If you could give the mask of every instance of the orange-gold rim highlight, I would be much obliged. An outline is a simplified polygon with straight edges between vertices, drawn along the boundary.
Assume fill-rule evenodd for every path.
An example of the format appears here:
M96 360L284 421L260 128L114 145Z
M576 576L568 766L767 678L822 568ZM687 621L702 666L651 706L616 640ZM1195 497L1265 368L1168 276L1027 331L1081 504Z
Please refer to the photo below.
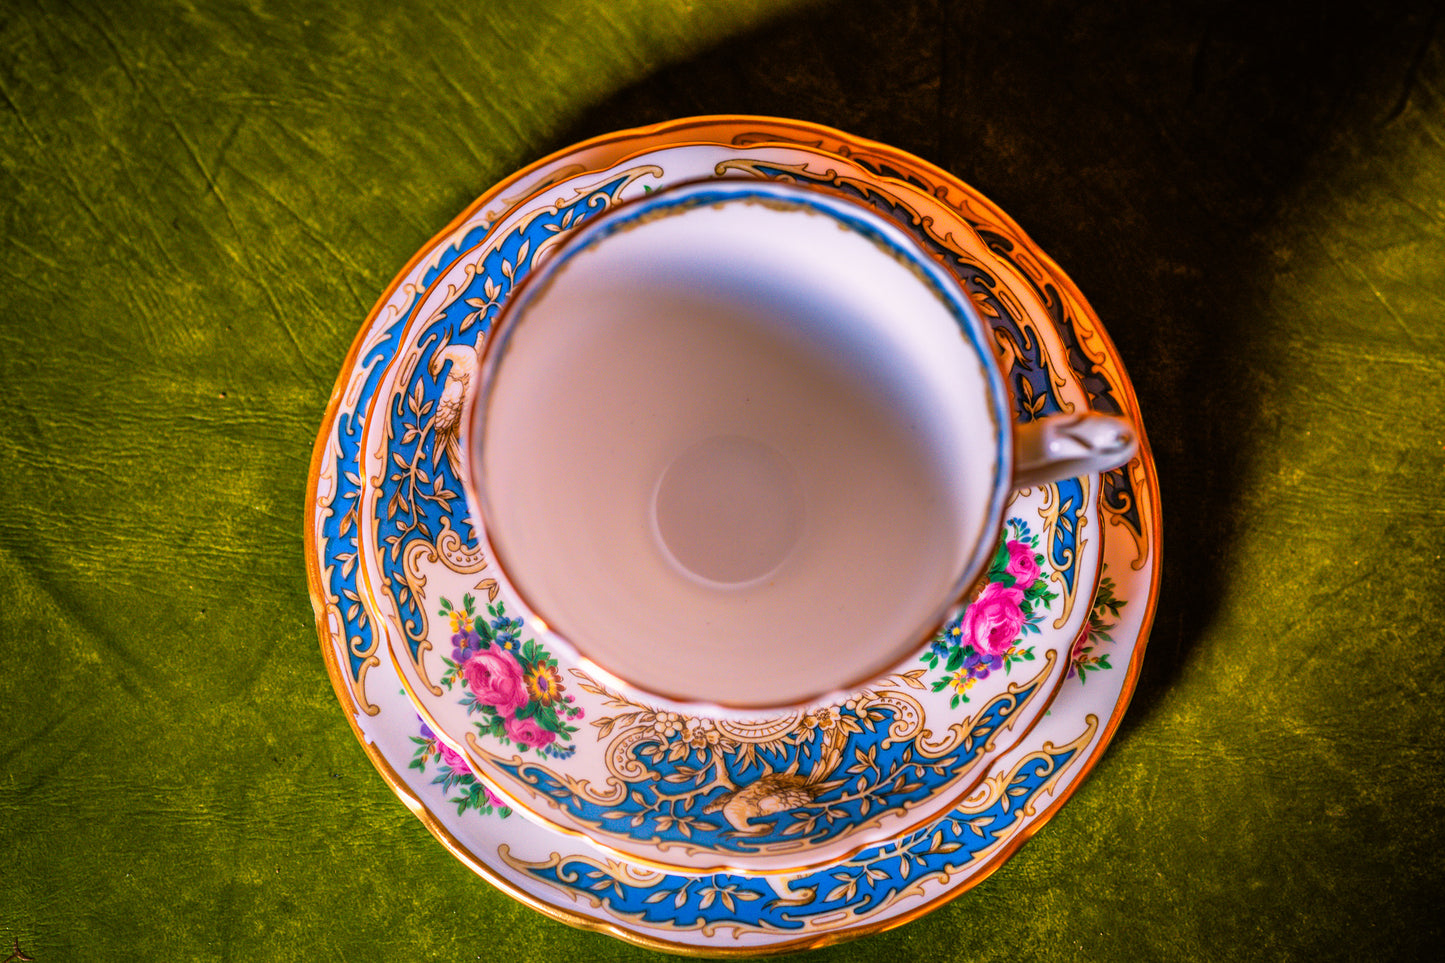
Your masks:
M407 262L380 296L351 345L325 411L309 469L304 539L308 584L323 655L337 697L348 710L347 720L373 765L396 794L442 844L478 874L511 897L549 917L585 930L609 934L632 944L684 955L719 957L763 956L821 947L901 926L960 896L992 874L1059 811L1085 781L1108 746L1131 700L1157 606L1161 541L1158 485L1149 444L1141 422L1136 395L1111 340L1075 285L1011 218L936 166L879 143L806 122L746 115L716 115L684 119L602 135L556 152L516 172L473 202ZM900 170L932 180L936 195L950 206L949 191L957 190L985 209L1041 264L1089 327L1107 355L1105 363L1126 413L1140 430L1140 452L1134 466L1141 468L1148 505L1143 506L1148 522L1146 552L1154 560L1137 639L1118 698L1091 754L1081 761L1071 783L957 887L897 917L763 947L706 946L680 943L639 933L539 900L488 868L434 818L360 729L356 714L376 715L377 707L363 704L337 660L337 647L346 648L347 640L332 636L314 526L321 472L345 390L371 326L405 277L434 248L480 210L530 174L580 152L608 145L703 132L724 144L747 145L749 136L773 142L794 134L805 143L821 147L830 140L848 151L884 157Z
M889 837L868 836L841 853L822 858L811 858L808 862L761 870L747 865L723 862L707 867L686 867L639 853L626 851L615 843L594 838L582 830L550 819L534 806L537 796L520 794L514 786L495 780L488 780L489 788L505 800L525 818L561 835L584 841L616 859L655 871L688 875L698 873L731 873L778 876L814 870L834 864L880 842L917 830L942 817L945 811L935 811L930 815L897 827ZM459 740L448 733L448 726L441 724L425 701L417 695L414 685L432 686L418 666L409 664L393 645L389 645L387 654L412 698L413 708L439 739L471 762L474 771L482 772L490 769L484 752L472 736ZM556 185L574 177L582 177L618 167L657 151L699 146L733 148L717 141L700 141L688 135L621 149L617 155L597 162L600 166L584 173L571 174L548 180L546 184L526 194L518 194L513 209L552 190ZM1025 740L1044 716L1065 682L1066 671L1062 671L1043 696L1040 708L1027 725L1017 731L1012 743L1000 755ZM946 791L951 798L949 808L962 802L988 775L986 766ZM801 146L818 153L819 157L846 160L841 154L830 154L811 146L777 140L767 141L764 134L749 140L746 151L774 145L796 148ZM369 599L372 613L381 612L384 608L378 600L378 590L370 571L363 567L360 581L363 594ZM579 666L605 682L626 688L626 684L584 659ZM510 584L510 594L529 609L529 618L545 633L546 628L517 585ZM1097 587L1103 550L1088 571L1088 579L1083 583L1089 586L1090 598ZM889 182L912 194L918 194L918 186L897 179L877 178L881 182ZM385 406L384 400L378 395L368 403L368 417ZM1098 510L1100 503L1098 486L1090 486L1089 499ZM419 301L412 309L405 324L409 327L422 307ZM467 250L473 252L486 248L488 241L483 239ZM363 498L364 516L372 517L365 493ZM964 594L968 598L977 592L978 582ZM394 358L385 368L389 372L400 362ZM996 274L1004 265L996 264L988 268ZM1022 271L1019 267L1010 265L1006 271ZM571 165L566 170L575 171L580 165ZM439 278L428 291L436 290ZM430 647L430 643L422 642L423 650ZM576 156L586 148L578 147ZM833 702L843 701L839 695ZM417 677L409 681L414 671ZM384 373L382 383L388 380Z

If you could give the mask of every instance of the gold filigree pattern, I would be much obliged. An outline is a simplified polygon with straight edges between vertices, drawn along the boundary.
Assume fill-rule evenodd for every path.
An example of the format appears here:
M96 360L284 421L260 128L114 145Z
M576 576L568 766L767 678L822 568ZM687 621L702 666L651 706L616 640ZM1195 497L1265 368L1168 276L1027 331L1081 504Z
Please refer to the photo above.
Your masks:
M1045 495L1045 503L1038 511L1044 530L1051 535L1055 528L1061 528L1073 536L1073 547L1058 549L1064 558L1056 558L1054 549L1050 548L1049 557L1053 568L1049 579L1059 586L1062 603L1061 612L1053 624L1054 629L1062 629L1068 622L1082 586L1089 586L1091 593L1096 583L1091 574L1087 579L1076 571L1072 586L1058 566L1059 561L1065 562L1064 569L1073 569L1087 542L1083 530L1089 523L1087 512L1065 512L1058 488L1052 485L1046 485L1041 487ZM1089 504L1093 476L1081 476L1078 480L1081 487L1083 504Z
M402 571L405 582L405 590L420 599L427 583L427 577L422 568L423 564L441 564L456 574L469 575L482 571L489 564L479 547L469 546L450 525L449 519L442 517L441 531L434 541L413 541L404 550ZM417 621L406 623L403 630L415 644L417 669L419 675L434 694L440 695L442 690L427 680L424 656L432 647L428 639L429 623L427 610L419 606ZM489 598L494 599L498 592L497 582L491 578L477 582L477 589L487 591ZM401 624L395 619L391 619L394 625Z
M1001 727L984 727L979 725L980 713L950 725L942 739L933 742L931 730L923 729L916 733L916 741L926 754L935 758L960 750L969 754L978 749L983 752L991 752L995 747L995 741L999 734L1012 728L1014 719L1034 699L1041 698L1042 682L1050 677L1059 655L1054 649L1045 650L1041 668L1035 675L1025 680L1010 683L1001 697L991 701L986 708L999 708L999 700L1004 699L1003 711L1007 713L1008 721Z
M1099 717L1089 714L1080 733L1061 746L1046 741L1040 749L1015 761L1008 770L991 775L952 814L918 835L879 846L823 870L781 877L726 874L695 877L656 871L612 858L562 854L556 851L539 860L520 859L505 842L496 851L506 865L614 919L678 932L731 933L735 936L774 930L829 930L855 919L883 916L900 903L927 898L929 882L947 883L977 863L990 861L1006 847L1012 846L1038 811L1040 803L1078 763L1099 732ZM647 908L661 905L675 911L670 922L658 921ZM676 922L677 916L695 920L687 926ZM828 904L837 904L835 911L819 911Z
M976 860L936 875L923 897L900 907L904 893L889 904L899 908L861 914L850 924L845 914L799 915L800 926L751 943L719 941L704 945L696 936L683 937L685 930L716 929L700 924L686 928L662 926L635 913L587 913L571 891L558 886L552 896L528 874L512 871L494 856L498 844L484 833L474 837L447 824L443 812L422 799L429 790L387 762L411 751L404 739L401 755L387 756L376 740L387 729L368 729L360 707L365 694L351 677L356 668L347 664L348 650L374 649L357 636L346 638L336 619L342 600L323 581L323 572L340 571L325 563L338 558L328 550L320 522L331 516L321 511L307 528L307 576L327 667L352 727L368 757L427 828L473 870L515 899L565 923L669 952L713 957L807 949L880 931L910 920L956 897L984 879L1061 805L1101 755L1124 709L1138 671L1158 589L1157 573L1134 582L1141 614L1134 624L1128 672L1114 710L1101 703L1107 722L1084 758L1070 762L1063 790L1035 818L1016 829L987 860ZM460 237L468 218L472 227L483 204L496 204L502 190L516 199L553 180L564 162L585 157L585 164L570 164L569 172L606 166L625 153L684 141L711 138L737 143L787 140L877 160L913 182L957 183L957 188L937 187L933 192L958 209L968 209L969 189L926 163L867 141L850 150L858 139L803 123L762 118L708 117L605 135L518 172L467 210L446 230ZM1135 534L1139 557L1133 568L1142 571L1155 563L1158 544L1158 503L1146 450L1131 469L1144 535ZM356 399L365 380L360 372L361 342L379 328L378 317L394 316L393 300L367 317L367 333L354 342L324 418L322 436L326 444L334 442L341 383L346 382L345 398ZM309 486L314 496L335 492L332 465L319 446L313 456ZM1104 370L1126 412L1137 417L1138 407L1124 373L1111 356ZM765 883L781 901L785 888L798 904L812 904L819 895L818 889L799 885L798 881L769 877ZM1002 233L1020 244L1010 255L1019 263L1037 265L1024 232L1000 213ZM413 278L421 277L423 262L447 236L444 232L407 266ZM1127 542L1119 528L1126 521L1111 514L1100 536ZM1092 312L1079 298L1076 319L1095 325ZM653 895L660 905L673 906L678 894L661 890ZM386 684L391 668L382 665L383 702L396 684ZM1050 267L1050 280L1068 284L1062 273ZM395 708L388 702L382 719L391 719ZM723 905L722 893L716 893L713 906ZM390 298L400 288L395 283L385 297ZM842 928L833 928L833 920L843 920ZM909 899L920 892L910 887ZM400 716L410 717L404 705Z
M1008 789L1016 774L1033 760L1051 760L1054 756L1083 748L1095 737L1099 724L1098 718L1092 714L1085 717L1083 730L1076 736L1065 743L1057 745L1046 741L1039 750L1021 759L1012 770L993 774L986 778L975 791L965 798L959 807L959 811L965 813L978 813L986 809L999 800ZM1068 767L1053 767L1043 788L1043 792L1050 792ZM1031 816L1035 811L1031 802L1024 813Z
M1046 697L1044 681L1054 676L1059 655L1050 649L1035 675L1012 683L977 712L937 734L924 727L925 711L915 698L893 686L862 690L846 703L754 722L723 721L682 715L635 702L575 669L570 672L581 688L615 711L592 721L598 741L605 742L606 777L600 783L514 757L505 760L468 735L469 748L486 761L516 774L508 784L549 807L566 806L577 823L605 836L618 832L609 824L623 819L634 830L649 820L657 833L691 839L698 834L719 832L702 817L719 815L732 839L769 836L747 849L760 853L789 853L805 847L842 815L844 806L856 809L848 829L850 836L940 797L969 776L995 747L995 739L1012 727L1030 701ZM654 837L650 843L664 852L675 847L691 854L710 852L680 840ZM887 724L886 732L845 756L851 738ZM921 687L918 671L897 678L900 685ZM773 768L779 751L792 760L784 769ZM905 745L902 755L885 762L888 748ZM645 787L653 782L669 786L665 795ZM782 813L789 815L777 824L758 820ZM925 784L934 785L923 797L913 798Z

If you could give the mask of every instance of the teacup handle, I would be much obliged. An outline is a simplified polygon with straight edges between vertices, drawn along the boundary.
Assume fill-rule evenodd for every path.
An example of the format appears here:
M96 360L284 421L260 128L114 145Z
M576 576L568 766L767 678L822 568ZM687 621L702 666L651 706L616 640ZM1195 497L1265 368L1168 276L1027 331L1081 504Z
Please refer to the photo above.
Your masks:
M1137 432L1129 421L1121 417L1092 413L1056 415L1015 426L1015 463L1013 485L1020 489L1087 474L1102 473L1124 465L1134 457L1138 447Z

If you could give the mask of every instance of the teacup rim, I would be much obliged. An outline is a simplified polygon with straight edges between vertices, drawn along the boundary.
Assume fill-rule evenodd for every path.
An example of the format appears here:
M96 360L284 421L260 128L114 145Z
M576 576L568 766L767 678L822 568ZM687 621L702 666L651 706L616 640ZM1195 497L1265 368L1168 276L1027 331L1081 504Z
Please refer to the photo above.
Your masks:
M516 204L522 205L574 179L604 174L632 162L637 158L659 150L673 151L687 147L726 149L740 149L721 142L706 142L690 139L683 142L651 146L630 152L623 157L597 167L574 171L535 190L519 193ZM418 712L444 739L451 743L451 737L445 735L446 726L439 727L417 691L407 677L407 670L403 668L404 657L396 647L394 640L388 644L387 650L402 677L402 685L411 697ZM821 158L831 158L851 163L846 156L834 154L818 147L794 144L783 141L769 141L765 143L751 142L746 149L750 151L762 148L799 149ZM383 366L381 377L383 384L390 385L399 374L404 376L407 369L399 357L393 357ZM630 851L612 850L620 854L626 853L625 858L635 860L647 865L666 869L670 871L683 871L674 863L649 858ZM367 406L368 419L375 417L375 411L385 406L394 396L380 390ZM488 228L485 236L460 254L460 258L465 258L469 252L485 247L503 220L499 220ZM896 179L878 178L891 184L893 190L909 194L917 193L921 188ZM420 332L413 330L412 325L416 320L423 304L419 301L412 310L410 319L406 322L403 340L416 336ZM1086 581L1088 587L1080 598L1091 597L1097 585L1099 573L1097 563ZM422 296L423 301L433 290L438 289L449 275L443 273L425 286ZM376 598L377 584L368 571L365 575L367 598L372 599ZM1087 500L1097 510L1100 506L1098 484L1092 484L1088 489L1090 493ZM884 679L901 671L910 659L882 673L876 678ZM564 828L540 816L535 816L569 834L587 836L585 832ZM990 262L986 270L996 274L1001 270L1008 274L1007 266ZM520 811L534 819L534 813L527 804L514 798L513 803L522 805ZM835 188L821 184L817 189L829 197L835 196ZM1012 269L1019 276L1014 280L1027 286L1027 279L1016 265ZM783 874L792 871L788 869L770 869L763 872L768 875ZM1047 317L1039 316L1034 319L1046 326L1053 324ZM1050 701L1062 682L1061 676L1049 695ZM745 869L737 868L738 872L756 872L756 868L750 866ZM1053 328L1041 327L1038 333L1047 336L1045 331ZM454 744L452 748L460 750L462 744ZM712 178L704 176L702 180L710 183ZM376 606L376 601L368 601L368 606ZM1091 475L1092 480L1097 483L1098 475ZM385 616L394 623L396 616ZM986 256L984 252L979 252L978 256ZM1010 422L1015 419L1010 412Z
M793 182L736 180L701 177L678 182L621 202L559 240L546 262L519 280L486 333L476 368L477 386L463 397L458 437L464 466L460 479L469 512L482 523L475 528L498 577L521 608L528 622L584 671L610 687L669 711L713 718L753 719L804 711L845 701L852 693L912 662L944 626L963 610L983 577L1013 492L1015 418L1011 409L1011 393L988 339L990 328L959 281L904 229L859 200L815 186ZM487 518L495 517L477 480L481 463L475 452L479 419L498 365L517 324L518 314L544 291L552 273L570 257L613 232L663 206L698 205L751 197L812 206L835 218L849 218L877 239L880 235L919 272L951 308L979 361L988 396L995 450L993 481L980 537L950 589L948 600L935 607L906 640L890 647L886 658L876 660L843 683L788 702L733 702L692 697L643 685L597 662L566 633L560 630L519 582Z

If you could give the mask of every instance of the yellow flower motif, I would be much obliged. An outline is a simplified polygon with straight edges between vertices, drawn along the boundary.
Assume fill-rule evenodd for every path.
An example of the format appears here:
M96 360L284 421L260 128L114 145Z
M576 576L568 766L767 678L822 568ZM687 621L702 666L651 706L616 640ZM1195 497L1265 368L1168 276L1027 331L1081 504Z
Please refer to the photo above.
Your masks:
M683 729L681 733L682 741L693 749L704 749L708 747L717 745L719 738L719 732L710 725L693 725Z
M663 739L669 739L681 730L681 719L676 713L662 712L654 715L652 727L655 733Z
M452 633L455 634L471 629L471 620L464 611L453 609L450 614L450 624Z
M539 662L525 674L526 688L531 698L544 706L548 706L560 700L564 688L557 670L546 662Z
M975 684L976 679L967 673L960 673L955 675L950 686L960 693L964 693Z
M836 706L829 706L812 710L804 714L800 724L806 730L816 730L828 731L836 727L840 718L840 712Z

